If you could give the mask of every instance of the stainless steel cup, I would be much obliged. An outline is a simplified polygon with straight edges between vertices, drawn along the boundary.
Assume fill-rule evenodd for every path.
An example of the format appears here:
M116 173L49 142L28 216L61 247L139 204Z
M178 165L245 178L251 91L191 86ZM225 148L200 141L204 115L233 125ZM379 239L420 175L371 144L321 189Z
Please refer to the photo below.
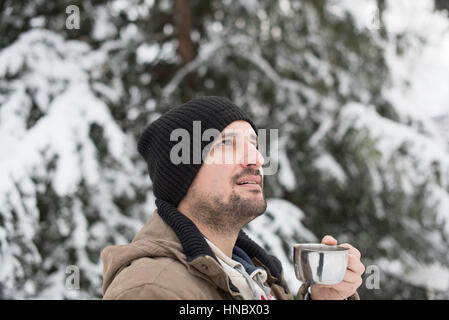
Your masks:
M298 280L308 284L316 284L331 285L336 284L342 281L346 271L349 253L349 249L339 245L309 244L296 244L294 247L294 258L295 273Z

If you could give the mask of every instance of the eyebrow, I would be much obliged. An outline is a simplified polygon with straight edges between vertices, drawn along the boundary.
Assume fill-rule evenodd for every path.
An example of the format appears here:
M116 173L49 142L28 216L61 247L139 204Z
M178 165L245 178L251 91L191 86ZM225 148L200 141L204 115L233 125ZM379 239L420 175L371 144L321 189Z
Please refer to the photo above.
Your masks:
M228 132L224 133L221 137L221 139L225 139L226 138L238 136L239 135L235 132ZM258 142L258 138L256 134L252 133L251 133L249 137L251 139L257 142Z

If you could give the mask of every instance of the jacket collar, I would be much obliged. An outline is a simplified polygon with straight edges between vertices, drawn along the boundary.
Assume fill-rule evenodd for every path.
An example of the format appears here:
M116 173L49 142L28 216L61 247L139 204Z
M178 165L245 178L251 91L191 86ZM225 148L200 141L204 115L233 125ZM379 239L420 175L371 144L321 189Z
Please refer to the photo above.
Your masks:
M158 213L167 225L175 232L181 243L188 263L199 257L210 256L218 262L217 258L205 240L203 235L192 221L179 211L172 204L160 199L156 199L156 205L158 209ZM268 268L269 272L275 280L275 283L283 288L287 292L288 290L282 280L282 267L280 262L276 257L269 255L241 229L237 240L236 245L245 251L251 259L256 259Z

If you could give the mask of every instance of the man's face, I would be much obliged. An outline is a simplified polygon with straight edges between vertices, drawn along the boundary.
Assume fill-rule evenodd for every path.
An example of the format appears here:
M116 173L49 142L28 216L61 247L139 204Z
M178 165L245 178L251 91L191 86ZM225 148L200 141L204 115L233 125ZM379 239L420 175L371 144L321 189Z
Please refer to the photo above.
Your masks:
M225 228L224 224L232 223L240 228L266 210L266 202L263 192L263 166L264 160L262 155L257 149L257 135L249 123L245 121L235 121L228 125L214 142L205 160L187 193L193 214L197 214L202 223L213 224L220 229Z

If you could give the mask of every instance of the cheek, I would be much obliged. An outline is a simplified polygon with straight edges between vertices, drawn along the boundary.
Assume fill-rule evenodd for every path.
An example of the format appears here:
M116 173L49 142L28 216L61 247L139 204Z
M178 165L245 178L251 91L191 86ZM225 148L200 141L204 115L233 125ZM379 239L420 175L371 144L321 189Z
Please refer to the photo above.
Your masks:
M206 167L206 171L202 178L204 185L210 189L207 191L214 193L219 193L232 187L232 178L229 171L226 165L210 165Z

